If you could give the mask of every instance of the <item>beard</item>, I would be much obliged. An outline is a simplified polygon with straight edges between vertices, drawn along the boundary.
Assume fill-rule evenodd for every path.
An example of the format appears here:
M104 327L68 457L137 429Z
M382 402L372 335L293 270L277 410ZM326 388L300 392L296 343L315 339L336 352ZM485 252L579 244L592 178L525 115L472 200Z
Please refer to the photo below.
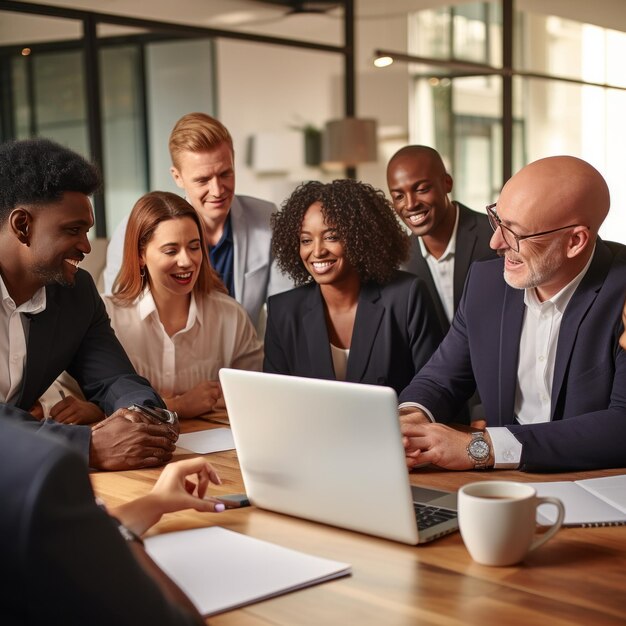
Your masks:
M541 252L535 252L534 256L520 259L526 264L526 276L510 276L505 268L504 272L504 278L507 284L513 288L518 289L531 289L539 287L548 282L563 263L564 257L560 237L553 241ZM506 253L499 252L500 256L506 256ZM517 260L515 257L511 260Z
M33 269L34 274L39 278L44 285L52 285L57 284L63 287L74 287L75 282L74 277L68 278L64 272L62 267L56 269L40 265L36 265Z

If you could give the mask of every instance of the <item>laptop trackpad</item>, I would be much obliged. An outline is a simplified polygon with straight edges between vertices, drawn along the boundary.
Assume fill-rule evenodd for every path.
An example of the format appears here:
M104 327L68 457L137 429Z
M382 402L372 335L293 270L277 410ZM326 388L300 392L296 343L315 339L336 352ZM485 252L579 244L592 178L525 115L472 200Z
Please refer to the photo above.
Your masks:
M411 486L413 501L417 503L421 503L455 510L457 509L457 493L416 486Z

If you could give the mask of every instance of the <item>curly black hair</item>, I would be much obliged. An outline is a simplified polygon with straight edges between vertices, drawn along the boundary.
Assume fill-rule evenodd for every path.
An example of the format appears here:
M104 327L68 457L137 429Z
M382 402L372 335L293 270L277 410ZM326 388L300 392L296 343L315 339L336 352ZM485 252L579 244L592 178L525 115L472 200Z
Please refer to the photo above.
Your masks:
M0 225L4 224L11 211L19 204L32 205L46 204L60 200L64 192L73 191L89 195L100 187L101 178L97 168L75 152L47 139L31 139L33 140L11 141L0 145Z
M318 202L322 205L322 213L327 224L335 229L344 246L346 258L356 270L363 283L371 281L384 284L390 281L395 270L408 257L409 239L398 221L394 210L382 191L360 181L345 179L326 183L311 181L301 184L283 204L281 210L273 214L271 221L273 233L272 250L279 268L293 279L296 285L302 285L312 280L300 257L300 233L304 215L311 205Z

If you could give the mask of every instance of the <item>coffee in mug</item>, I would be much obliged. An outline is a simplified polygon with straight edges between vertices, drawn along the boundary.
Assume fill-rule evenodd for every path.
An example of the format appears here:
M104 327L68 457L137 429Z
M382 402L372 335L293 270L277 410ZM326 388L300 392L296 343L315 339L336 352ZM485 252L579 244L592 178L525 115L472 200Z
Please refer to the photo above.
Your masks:
M458 491L458 515L460 531L464 542L472 558L479 563L487 565L500 566L512 565L523 560L527 553L537 548L553 536L561 526L564 518L564 507L562 501L552 497L538 497L534 488L526 484L509 481L486 481L467 484ZM543 534L537 534L536 509L541 504L550 504L558 508L557 521Z

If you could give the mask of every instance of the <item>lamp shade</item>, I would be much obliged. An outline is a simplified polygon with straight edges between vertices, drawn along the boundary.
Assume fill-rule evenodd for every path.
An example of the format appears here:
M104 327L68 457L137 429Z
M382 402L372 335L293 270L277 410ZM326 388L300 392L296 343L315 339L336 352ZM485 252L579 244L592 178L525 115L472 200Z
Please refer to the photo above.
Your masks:
M323 136L322 159L325 164L331 164L335 163L344 166L353 166L359 163L377 161L377 143L376 120L369 119L345 118L338 120L332 120L326 123Z

